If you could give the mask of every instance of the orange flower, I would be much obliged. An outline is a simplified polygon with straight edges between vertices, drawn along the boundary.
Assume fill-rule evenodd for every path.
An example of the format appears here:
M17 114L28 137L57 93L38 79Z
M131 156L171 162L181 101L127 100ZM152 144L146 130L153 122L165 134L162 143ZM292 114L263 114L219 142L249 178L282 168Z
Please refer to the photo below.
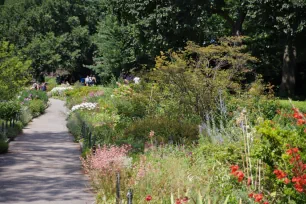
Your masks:
M290 183L290 181L287 177L286 179L285 177L284 182L286 184Z
M237 165L233 165L229 168L231 168L231 174L234 174L239 168L239 166Z
M238 179L238 182L241 182L244 178L244 173L242 171L238 171L237 170L236 175Z
M276 176L278 179L282 179L286 177L287 176L286 173L281 170L276 169L276 170L273 171L273 172Z
M301 125L306 124L306 121L303 119L298 119L297 121L297 125Z
M263 194L255 194L254 196L255 202L261 202L261 201L263 198Z
M251 185L252 180L250 179L252 178L248 178L247 184L248 186Z

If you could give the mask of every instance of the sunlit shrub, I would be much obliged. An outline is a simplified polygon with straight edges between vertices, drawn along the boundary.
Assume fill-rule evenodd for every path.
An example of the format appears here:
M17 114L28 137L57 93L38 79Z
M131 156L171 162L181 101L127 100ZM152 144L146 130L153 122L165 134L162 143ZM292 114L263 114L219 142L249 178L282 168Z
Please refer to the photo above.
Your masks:
M180 121L163 117L153 118L155 117L151 117L137 120L130 124L130 126L125 130L124 135L125 140L140 148L144 148L144 142L149 141L148 134L152 129L155 133L156 137L154 139L156 142L161 143L185 144L196 143L198 138L198 129L197 125L190 123L186 121Z
M31 100L29 104L29 109L30 109L33 116L35 117L43 113L44 113L46 106L44 102L43 101L38 99L33 99L35 100Z
M18 98L21 103L27 105L31 99L32 100L38 99L44 101L46 104L48 100L48 98L47 93L43 91L39 90L26 90L22 92L21 92L20 96L18 97L20 98Z

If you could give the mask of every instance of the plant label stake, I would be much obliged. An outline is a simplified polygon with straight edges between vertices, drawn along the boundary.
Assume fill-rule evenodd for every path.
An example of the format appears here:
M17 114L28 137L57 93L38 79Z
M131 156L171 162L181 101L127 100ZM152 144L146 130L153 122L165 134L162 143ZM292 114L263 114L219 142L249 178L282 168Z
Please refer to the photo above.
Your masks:
M127 194L128 204L132 204L133 196L133 190L131 189L129 189Z
M90 149L92 146L92 134L93 133L89 132L89 136L88 141L89 139L88 143Z
M120 197L120 174L121 173L117 172L116 177L116 204L121 204Z

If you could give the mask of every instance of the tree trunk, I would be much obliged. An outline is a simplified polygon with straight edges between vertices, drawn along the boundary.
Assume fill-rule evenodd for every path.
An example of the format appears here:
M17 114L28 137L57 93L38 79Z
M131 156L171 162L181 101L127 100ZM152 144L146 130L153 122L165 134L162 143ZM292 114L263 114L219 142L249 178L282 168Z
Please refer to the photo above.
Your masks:
M282 73L282 79L280 87L280 91L279 93L281 97L284 97L293 96L295 91L295 86L296 78L295 74L296 66L296 48L291 39L287 40L286 44L284 48L283 60Z
M233 22L232 27L232 36L238 36L242 35L242 26L244 21L247 14L246 12L240 11L239 14L239 16L237 20L235 21L237 22Z

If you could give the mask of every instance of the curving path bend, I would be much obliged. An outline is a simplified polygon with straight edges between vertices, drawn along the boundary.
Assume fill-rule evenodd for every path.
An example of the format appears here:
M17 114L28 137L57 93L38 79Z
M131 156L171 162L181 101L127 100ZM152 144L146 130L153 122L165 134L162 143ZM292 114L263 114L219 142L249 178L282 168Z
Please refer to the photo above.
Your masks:
M10 143L9 153L0 156L0 203L13 204L94 204L94 196L91 191L89 182L82 172L79 158L80 152L78 144L73 143L73 137L69 135L66 125L66 109L62 100L50 99L51 104L45 114L35 119L23 130L23 134L17 137L14 141Z

